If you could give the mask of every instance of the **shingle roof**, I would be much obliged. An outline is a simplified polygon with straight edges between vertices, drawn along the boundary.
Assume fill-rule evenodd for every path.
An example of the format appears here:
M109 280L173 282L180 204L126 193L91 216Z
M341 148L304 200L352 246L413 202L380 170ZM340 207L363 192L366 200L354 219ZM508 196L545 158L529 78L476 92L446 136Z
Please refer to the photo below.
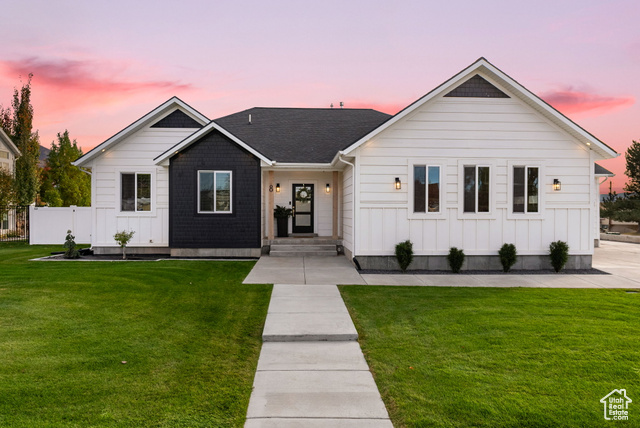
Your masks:
M594 163L594 174L597 175L604 175L613 177L615 174L600 165L596 163Z
M281 163L328 163L332 161L337 152L347 147L391 117L390 115L371 109L344 109L290 108L268 108L256 107L217 119L215 122L268 158ZM251 114L251 123L248 122Z

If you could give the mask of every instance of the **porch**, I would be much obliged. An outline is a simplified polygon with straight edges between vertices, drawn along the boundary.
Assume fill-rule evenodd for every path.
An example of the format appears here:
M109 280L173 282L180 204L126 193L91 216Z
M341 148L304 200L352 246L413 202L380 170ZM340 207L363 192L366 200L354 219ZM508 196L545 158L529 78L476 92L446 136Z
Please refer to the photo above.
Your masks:
M324 169L316 170L312 169L296 170L288 169L263 169L262 174L262 208L262 243L263 247L274 245L342 245L342 208L341 193L342 173L338 170ZM284 221L278 222L273 213L276 206L283 207L291 211L291 215Z

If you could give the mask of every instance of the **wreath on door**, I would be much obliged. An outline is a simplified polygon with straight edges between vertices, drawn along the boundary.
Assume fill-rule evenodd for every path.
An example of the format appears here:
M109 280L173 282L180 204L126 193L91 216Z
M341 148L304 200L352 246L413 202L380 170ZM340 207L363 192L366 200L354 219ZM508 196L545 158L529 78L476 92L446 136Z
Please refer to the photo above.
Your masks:
M305 187L300 188L296 193L296 201L303 203L307 203L311 201L312 196L312 192L311 189L305 186Z

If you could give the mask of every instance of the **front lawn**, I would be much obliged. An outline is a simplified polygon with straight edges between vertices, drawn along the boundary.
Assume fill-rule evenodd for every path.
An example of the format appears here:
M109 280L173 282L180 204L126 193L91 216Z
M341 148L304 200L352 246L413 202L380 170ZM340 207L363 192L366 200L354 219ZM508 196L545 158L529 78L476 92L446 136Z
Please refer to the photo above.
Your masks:
M61 247L32 247L22 244L0 244L0 426L5 427L210 427L243 426L261 343L261 335L272 286L241 284L254 262L169 261L153 262L28 262L28 258L45 255Z
M627 293L623 290L579 289L391 287L344 286L341 291L359 332L361 345L395 426L424 427L562 427L640 426L640 293ZM626 388L628 396L635 401L629 405L630 420L626 422L605 421L600 399L614 389Z

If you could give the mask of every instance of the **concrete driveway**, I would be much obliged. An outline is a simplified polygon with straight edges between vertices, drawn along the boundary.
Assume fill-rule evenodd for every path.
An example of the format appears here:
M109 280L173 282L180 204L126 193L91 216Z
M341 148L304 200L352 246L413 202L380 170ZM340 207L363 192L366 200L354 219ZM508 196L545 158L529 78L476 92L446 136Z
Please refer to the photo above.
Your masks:
M262 257L243 283L304 284L349 284L374 285L443 286L484 287L530 287L553 288L640 288L640 245L636 244L610 241L601 241L601 248L596 248L593 260L593 267L611 275L589 274L585 275L549 274L521 275L515 274L471 275L389 274L360 274L345 257Z

